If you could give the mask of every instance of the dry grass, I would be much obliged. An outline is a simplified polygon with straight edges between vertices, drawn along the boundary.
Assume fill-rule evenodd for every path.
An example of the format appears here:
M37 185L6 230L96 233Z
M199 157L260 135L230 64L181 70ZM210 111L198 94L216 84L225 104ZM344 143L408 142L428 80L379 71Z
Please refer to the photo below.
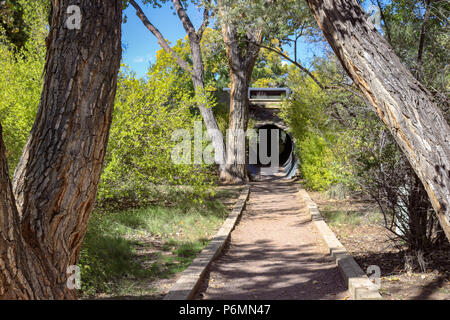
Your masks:
M427 262L426 272L422 273L415 257L411 258L409 253L391 242L389 232L384 228L382 216L378 211L376 204L363 199L347 197L341 200L331 199L321 192L310 192L311 198L317 203L322 214L339 239L363 269L371 265L379 265L382 275L380 292L384 299L395 300L413 300L417 299L450 300L450 246L446 246L440 250L437 250L425 258Z

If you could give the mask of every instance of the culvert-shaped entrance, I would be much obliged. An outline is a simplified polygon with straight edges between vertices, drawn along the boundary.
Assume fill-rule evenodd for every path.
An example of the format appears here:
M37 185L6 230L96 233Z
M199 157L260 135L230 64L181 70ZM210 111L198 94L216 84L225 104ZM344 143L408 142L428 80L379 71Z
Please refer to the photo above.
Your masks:
M249 152L250 156L249 172L253 178L257 178L261 176L276 176L282 178L290 178L295 175L297 168L297 160L295 156L293 139L287 131L279 125L272 123L259 124L254 128L257 138L254 137L253 143L250 143L250 148Z

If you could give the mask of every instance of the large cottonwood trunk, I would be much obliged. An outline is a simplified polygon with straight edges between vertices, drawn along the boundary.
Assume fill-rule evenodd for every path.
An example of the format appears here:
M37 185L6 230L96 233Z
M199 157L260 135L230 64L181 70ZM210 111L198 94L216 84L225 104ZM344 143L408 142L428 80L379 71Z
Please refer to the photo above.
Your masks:
M249 101L248 96L249 80L245 70L235 70L230 72L231 83L230 102L229 129L227 137L227 160L225 168L222 172L221 177L221 181L226 184L238 184L248 182L248 174L246 154L246 134L249 117Z
M262 40L262 30L257 30L249 31L246 36L246 39L240 39L236 29L232 24L227 23L226 17L227 13L223 3L220 10L223 19L222 24L222 30L223 38L225 43L230 73L231 86L230 95L230 103L229 124L227 138L226 167L222 172L220 178L221 182L225 184L238 184L247 183L249 179L247 165L248 163L246 153L246 134L249 117L249 102L248 91L255 63L259 53Z
M35 123L14 177L14 198L4 176L4 160L0 161L2 175L1 184L0 222L6 218L6 226L1 225L1 235L18 239L16 243L0 240L0 298L66 299L76 297L75 292L67 288L67 267L76 264L89 219L95 200L109 133L121 56L121 34L122 0L82 0L77 2L82 14L81 30L66 28L68 6L74 4L69 0L53 0L53 13L48 43L48 49L44 83L40 104ZM13 206L16 198L17 212Z
M2 128L0 123L0 299L32 299L40 295L46 290L45 283L40 281L40 274L42 274L45 268L45 262L43 263L36 257L31 249L25 242L20 229L20 222L9 176L7 163L5 155L6 152L2 137Z
M385 39L376 30L356 0L306 0L326 38L349 75L371 103L378 115L390 130L399 145L405 154L424 186L448 239L450 239L450 128L431 95L401 62Z

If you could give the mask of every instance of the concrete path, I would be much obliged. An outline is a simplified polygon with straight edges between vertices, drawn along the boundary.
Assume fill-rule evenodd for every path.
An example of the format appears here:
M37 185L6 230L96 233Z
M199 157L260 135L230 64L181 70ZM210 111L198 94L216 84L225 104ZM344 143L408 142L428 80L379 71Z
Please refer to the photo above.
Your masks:
M195 298L200 299L258 300L263 299L301 300L310 299L343 299L349 296L343 281L334 263L328 255L326 246L308 217L305 205L298 195L298 184L284 179L252 183L250 198L241 220L231 235L231 241L221 257L212 263L210 270L202 284Z

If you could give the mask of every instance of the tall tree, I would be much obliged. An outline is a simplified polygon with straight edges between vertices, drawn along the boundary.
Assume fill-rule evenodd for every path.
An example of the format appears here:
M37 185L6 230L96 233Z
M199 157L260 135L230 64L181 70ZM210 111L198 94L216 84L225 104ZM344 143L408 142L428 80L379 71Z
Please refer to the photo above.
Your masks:
M180 0L171 0L179 18L187 34L189 41L192 61L192 65L178 55L171 47L160 31L150 21L136 1L129 0L130 4L135 8L137 15L150 32L157 38L160 45L165 51L172 54L181 68L186 72L190 74L197 98L198 102L198 106L206 127L213 146L215 151L215 158L216 162L219 166L219 172L223 172L225 161L225 146L223 137L218 125L212 109L207 107L202 98L206 96L205 85L204 65L201 47L201 41L205 30L209 24L210 14L209 1L206 1L203 16L203 22L200 27L196 30L183 5ZM144 0L144 3L159 3L156 1L148 1Z
M248 91L252 75L261 46L265 42L269 42L271 38L282 38L291 32L287 32L298 27L296 16L297 9L299 8L298 1L290 0L283 1L267 0L216 0L217 17L222 29L223 39L225 43L230 73L231 90L230 95L230 106L229 129L232 135L227 140L227 158L226 167L220 179L227 183L242 183L248 181L248 176L245 152L246 148L245 137L242 133L247 131L249 102Z
M254 66L260 50L259 44L263 41L263 30L259 25L252 28L248 28L245 33L238 29L235 10L228 10L231 6L225 1L218 1L218 8L221 20L223 37L225 43L230 72L230 78L231 82L230 91L230 103L229 130L231 135L227 137L227 159L225 169L221 174L221 181L225 183L244 183L248 181L248 176L245 152L245 133L247 130L249 115L249 106L248 91ZM238 15L242 18L242 13Z
M121 34L122 0L83 0L76 2L81 14L80 29L69 27L68 20L75 18L76 10L68 10L72 3L68 0L52 0L53 12L48 40L48 48L43 91L37 117L14 178L14 194L9 180L2 141L0 147L0 298L29 299L66 299L75 297L75 292L67 287L67 267L76 264L91 212L93 208L107 143L116 89L117 76L121 57Z
M370 22L363 10L356 0L307 0L319 26L348 74L370 102L381 119L390 130L396 141L405 154L414 170L422 182L437 214L441 225L447 236L450 240L450 128L442 113L427 90L411 73L402 63L391 47Z

